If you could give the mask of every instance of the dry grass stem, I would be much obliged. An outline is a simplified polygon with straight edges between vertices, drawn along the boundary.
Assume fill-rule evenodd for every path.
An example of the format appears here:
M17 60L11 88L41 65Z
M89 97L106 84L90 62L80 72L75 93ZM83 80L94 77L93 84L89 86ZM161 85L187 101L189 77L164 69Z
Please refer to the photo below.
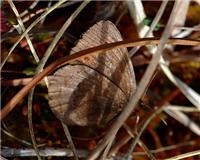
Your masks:
M13 0L8 0L9 3L11 7L17 18L18 24L19 22L20 30L24 32L25 31L25 27L21 18L13 2L11 1ZM25 35L25 37L32 53L34 58L37 63L39 62L39 57L38 57L36 52L30 39L29 35L27 35L29 34ZM22 33L20 31L17 32Z
M1 120L6 117L6 116L9 112L13 110L13 109L19 102L30 90L33 87L38 83L46 76L54 71L58 68L71 62L77 59L82 58L91 54L103 53L103 52L113 48L121 48L146 45L157 44L161 41L157 38L144 38L146 39L132 40L126 40L109 44L107 44L96 47L91 48L78 52L75 54L61 58L62 59L57 60L51 64L47 67L40 73L28 84L21 89L4 107L1 111L0 114L0 118ZM200 45L200 41L196 40L180 39L170 39L169 38L168 43L179 45L186 45L195 46Z

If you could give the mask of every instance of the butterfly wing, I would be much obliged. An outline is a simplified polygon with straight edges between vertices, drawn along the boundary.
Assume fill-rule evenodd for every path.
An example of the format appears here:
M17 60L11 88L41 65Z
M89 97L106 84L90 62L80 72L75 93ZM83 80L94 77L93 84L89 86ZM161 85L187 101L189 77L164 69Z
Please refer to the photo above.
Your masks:
M128 57L126 49L113 49L102 54L101 53L83 58L75 61L70 65L68 65L56 71L54 75L48 78L49 82L49 103L56 116L66 124L83 126L106 123L119 113L121 110L127 103L130 97L135 91L135 79L132 65ZM114 42L122 40L120 33L114 25L108 21L100 21L100 22L91 27L83 36L82 38L72 50L70 54L89 48L97 46L102 44Z

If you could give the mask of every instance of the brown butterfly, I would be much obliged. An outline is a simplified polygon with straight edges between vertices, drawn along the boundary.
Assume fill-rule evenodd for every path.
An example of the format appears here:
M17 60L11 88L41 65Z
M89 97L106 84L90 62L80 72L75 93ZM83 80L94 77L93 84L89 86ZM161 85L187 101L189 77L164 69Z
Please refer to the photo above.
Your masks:
M48 91L49 97L49 104L56 117L66 124L83 126L105 124L114 118L125 106L136 89L136 85L134 72L132 64L129 58L127 49L114 49L94 55L90 55L84 58L81 58L57 70L54 75L48 77L49 85ZM71 54L89 48L101 45L106 43L110 43L123 40L120 33L113 23L109 21L101 21L91 27L87 32L83 34L82 39L80 39L75 47L71 49Z

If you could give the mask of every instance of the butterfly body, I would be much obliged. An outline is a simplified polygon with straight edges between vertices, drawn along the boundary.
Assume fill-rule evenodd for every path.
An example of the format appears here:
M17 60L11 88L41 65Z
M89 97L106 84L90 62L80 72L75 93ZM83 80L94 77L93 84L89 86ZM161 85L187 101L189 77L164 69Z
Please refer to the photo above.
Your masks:
M135 91L136 88L133 68L126 49L113 49L102 53L101 53L83 58L75 61L69 65L67 65L57 70L53 76L48 77L49 83L49 103L52 110L60 120L67 124L83 126L105 124L117 115L127 103L131 96ZM83 36L82 38L72 50L70 54L106 43L110 43L123 40L122 39L120 34L115 25L108 21L100 21L100 22L91 27Z

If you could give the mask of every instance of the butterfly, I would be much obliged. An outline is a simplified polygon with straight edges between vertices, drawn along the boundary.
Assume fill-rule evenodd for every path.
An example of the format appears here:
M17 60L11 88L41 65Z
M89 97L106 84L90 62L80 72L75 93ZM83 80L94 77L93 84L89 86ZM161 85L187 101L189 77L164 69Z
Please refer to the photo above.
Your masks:
M64 123L68 125L72 125L85 126L106 124L119 114L127 104L131 96L135 93L136 87L135 77L133 67L126 48L120 49L113 49L105 52L87 56L74 61L71 63L59 69L52 75L48 77L49 86L48 87L49 104L51 109L58 119L59 119ZM87 30L69 54L73 54L79 51L98 46L107 43L122 41L122 36L114 24L109 21L100 21Z

